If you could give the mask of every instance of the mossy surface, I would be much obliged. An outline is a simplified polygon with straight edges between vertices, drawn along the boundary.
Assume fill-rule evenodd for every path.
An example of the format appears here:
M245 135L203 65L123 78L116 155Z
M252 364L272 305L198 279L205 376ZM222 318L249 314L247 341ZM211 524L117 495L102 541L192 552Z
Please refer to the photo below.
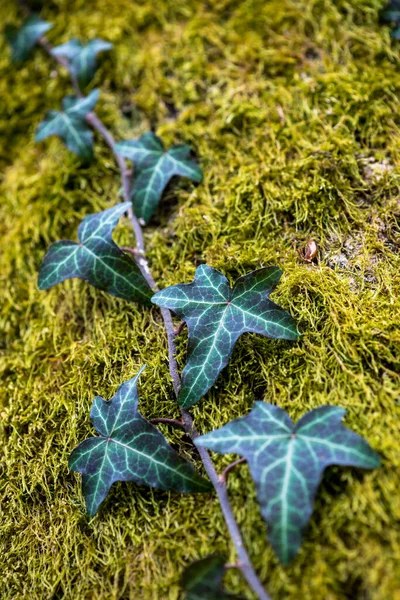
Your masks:
M332 468L326 473L300 553L288 569L278 564L268 543L247 467L239 466L229 481L230 495L256 569L274 599L331 600L387 600L400 597L399 407L400 293L399 244L400 46L389 39L389 28L378 23L382 0L141 0L57 0L45 2L42 17L56 23L48 37L56 44L78 35L83 41L96 36L113 42L115 49L102 57L94 84L102 89L97 112L118 138L135 137L152 127L167 144L182 141L196 148L206 179L198 188L184 181L169 189L159 212L145 231L151 267L161 286L190 281L197 265L203 260L232 277L264 265L280 265L285 274L273 298L298 320L303 335L297 344L247 334L238 342L232 361L208 396L193 411L198 427L203 433L249 411L255 398L276 403L296 419L306 411L330 402L347 409L346 425L366 438L382 457L383 466L375 472ZM148 365L140 384L141 410L145 416L178 416L169 378L165 337L159 313L109 297L75 279L44 293L37 290L37 271L48 245L59 238L75 238L79 221L88 214L114 205L121 187L111 154L97 139L94 164L86 168L54 138L35 146L32 135L46 110L57 106L70 89L65 72L58 75L49 58L38 51L23 65L11 65L5 41L0 42L0 91L1 376L0 595L4 600L41 599L179 599L179 574L190 561L217 550L234 555L215 496L180 496L117 483L96 518L86 516L78 475L67 470L68 454L92 431L88 413L95 393L107 398L144 363ZM301 261L297 250L311 237L319 244L318 262L312 266ZM240 574L229 571L227 587L253 598ZM181 433L163 428L169 439L188 457L193 452ZM19 22L14 1L1 1L1 22ZM125 246L135 243L126 222L115 233ZM184 363L185 333L179 344L180 366ZM219 469L231 458L214 456Z

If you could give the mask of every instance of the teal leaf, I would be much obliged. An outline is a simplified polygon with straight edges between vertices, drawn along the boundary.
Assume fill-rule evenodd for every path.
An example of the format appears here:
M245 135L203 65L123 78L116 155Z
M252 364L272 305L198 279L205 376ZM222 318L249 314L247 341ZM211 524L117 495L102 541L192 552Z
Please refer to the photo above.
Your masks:
M256 402L251 412L247 415L231 422L219 429L197 438L195 444L223 454L236 453L246 458L254 481L262 514L269 527L269 540L282 563L287 564L292 560L301 545L302 535L313 511L314 498L325 468L331 465L353 466L368 469L377 468L380 463L378 455L363 438L344 427L341 421L345 413L344 409L332 406L324 406L306 413L295 425L283 409L264 402Z
M171 286L155 294L151 301L163 308L170 308L187 324L189 333L188 348L188 360L182 374L182 383L178 399L179 404L186 408L196 403L213 385L222 369L227 365L235 344L239 337L246 332L254 332L268 337L295 340L298 336L296 325L292 317L284 310L272 302L268 297L281 278L281 271L276 267L262 268L239 278L231 290L227 280L220 272L206 265L201 265L196 271L194 281L189 284Z
M385 21L394 22L400 20L400 0L389 0L386 6L382 12L382 17Z
M52 110L47 113L45 120L40 123L36 131L35 140L37 142L41 141L50 136L54 135L59 136L70 150L81 158L87 160L91 160L93 156L92 143L93 145L93 134L89 126L86 121L86 117L94 108L98 100L99 94L99 90L93 90L87 97L79 98L72 96L65 97L63 101L63 112Z
M400 39L400 24L398 26L393 29L391 36L392 38L397 40ZM399 18L399 23L400 23L400 19Z
M71 69L77 80L80 87L83 88L91 81L95 73L96 67L96 58L99 53L108 50L112 49L112 44L99 39L94 39L84 46L75 38L66 43L53 48L52 53L55 56L64 57L69 61Z
M395 39L400 39L400 0L390 0L385 9L381 13L383 21L392 24L393 28L392 30L391 37Z
M187 493L210 491L212 485L195 471L192 465L183 458L170 446L161 432L148 421L142 417L138 410L138 401L137 382L143 367L136 376L121 385L112 399L107 401L100 397L95 397L91 411L91 419L94 427L100 435L86 439L73 450L69 460L69 468L82 474L82 483L88 514L94 515L107 495L113 483L117 481L131 481L164 490L170 490Z
M225 563L225 559L221 555L214 554L193 563L186 568L183 574L181 582L183 588L186 593L185 600L240 600L239 596L233 595L225 591L222 583L225 571L224 567Z
M32 15L26 19L20 28L13 26L7 26L5 32L6 38L12 49L12 62L24 61L29 55L36 43L38 39L42 37L53 25L40 19L37 15Z
M133 161L135 172L134 182L132 190L132 199L135 215L146 223L153 214L159 203L163 193L168 183L173 176L179 176L186 177L195 182L201 182L203 178L202 171L196 162L190 158L190 147L186 145L175 145L165 152L161 139L149 131L136 140L124 141L116 144L115 149L118 154Z
M42 263L39 273L39 289L48 289L67 279L77 277L110 294L129 301L136 301L149 306L152 291L131 255L124 253L115 243L112 238L112 233L117 224L120 217L127 209L130 203L128 202L86 217L79 226L78 231L79 243L67 240L59 241L51 245Z

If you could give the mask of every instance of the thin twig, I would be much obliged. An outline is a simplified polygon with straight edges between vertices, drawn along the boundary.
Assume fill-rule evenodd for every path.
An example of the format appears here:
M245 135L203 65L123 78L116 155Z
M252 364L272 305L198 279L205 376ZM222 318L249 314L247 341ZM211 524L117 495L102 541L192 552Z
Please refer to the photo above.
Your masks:
M125 252L132 254L135 258L138 256L138 252L136 248L124 247L120 246L120 249Z
M216 491L228 530L237 552L239 560L237 564L248 583L260 600L271 600L262 585L255 572L245 548L241 534L230 504L225 481L221 480L215 469L208 452L205 448L199 447L197 449L206 471ZM94 113L90 113L85 118L92 128L97 131L104 140L113 154L120 171L123 186L124 200L130 203L130 175L124 159L115 150L115 142L111 133ZM180 387L180 378L177 363L175 357L175 333L171 313L168 309L161 309L167 335L168 344L169 368L175 394L177 398ZM144 239L141 226L130 206L128 213L136 238L137 262L151 288L156 291L157 287L149 268L145 253ZM83 96L74 73L72 72L66 59L55 56L52 52L52 47L45 37L41 37L37 42L51 57L68 70L77 97ZM193 440L199 435L195 427L191 414L186 409L181 409L183 424L188 435ZM169 419L162 422L173 422ZM178 420L174 423L181 425Z
M185 321L182 321L174 330L174 335L177 336L181 333L184 328L186 324Z
M226 484L227 482L228 476L231 471L238 465L247 462L246 458L242 458L235 461L228 465L225 469L219 476L220 480L224 483Z
M159 417L161 418L156 418L150 419L151 424L156 424L160 423L172 425L174 426L185 427L185 425L183 421L167 418L163 418Z
M228 570L231 569L240 569L241 567L240 563L238 562L234 563L227 563L224 565L224 569Z

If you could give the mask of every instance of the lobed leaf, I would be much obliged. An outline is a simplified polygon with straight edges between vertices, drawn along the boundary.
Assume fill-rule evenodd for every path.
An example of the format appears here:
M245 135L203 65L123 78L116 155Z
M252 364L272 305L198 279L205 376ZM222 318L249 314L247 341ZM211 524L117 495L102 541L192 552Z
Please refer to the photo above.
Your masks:
M259 269L239 278L232 289L224 275L218 271L206 265L202 265L197 268L193 283L171 286L155 294L151 301L163 308L171 309L187 323L189 335L187 363L182 374L182 383L177 401L185 408L192 406L211 388L221 371L228 363L236 342L244 332L254 332L268 337L295 340L298 336L295 322L289 314L270 300L269 296L279 281L281 274L280 268L272 267Z
M52 55L63 57L69 61L71 70L75 76L81 88L85 87L92 79L96 70L96 58L99 53L110 49L114 46L110 43L97 38L92 40L87 45L82 45L80 41L75 38L66 43L53 48Z
M225 558L219 555L213 554L203 559L196 561L187 567L184 572L182 578L182 587L186 593L185 600L240 600L240 598L225 591L222 583L224 575Z
M168 183L173 176L182 176L196 182L201 182L203 178L202 171L196 162L190 158L191 148L186 145L175 145L165 152L161 139L149 131L136 140L124 141L116 144L115 149L118 154L133 161L135 170L134 184L132 190L132 202L135 215L147 222L153 214L159 203L163 193Z
M67 279L76 277L84 280L92 285L113 295L129 301L136 301L146 305L150 305L151 289L133 258L121 250L112 239L112 233L117 224L120 217L127 209L130 203L120 204L104 211L86 217L81 223L78 229L78 235L79 243L67 240L59 241L51 245L42 263L39 273L39 289L48 289Z
M69 149L78 156L83 159L90 160L93 158L93 134L89 126L86 121L86 117L94 108L98 100L99 94L99 90L94 90L86 97L82 98L78 98L74 96L68 96L63 99L63 112L52 110L47 113L45 120L40 123L36 131L35 140L37 142L41 141L50 136L55 135L61 138Z
M177 491L186 493L210 491L212 485L195 471L192 465L183 458L170 446L161 432L149 422L141 416L138 410L138 402L137 381L144 367L136 376L120 386L112 400L106 401L99 396L94 399L91 412L91 419L94 427L100 435L96 437L88 438L74 449L70 457L69 466L71 470L80 472L83 476L82 482L88 514L94 515L107 495L113 483L117 481L130 481L160 489Z
M5 28L5 36L11 47L12 51L12 61L17 62L26 60L36 43L49 29L53 27L51 23L41 20L38 15L31 15L25 20L20 28L10 25Z
M400 39L400 0L389 0L388 4L382 12L382 21L392 24L393 28L391 33L391 37L395 39Z
M362 437L344 427L341 421L346 412L340 407L324 406L306 413L295 425L283 409L264 402L256 402L251 412L247 415L231 422L219 429L197 438L195 444L223 454L236 453L246 458L254 481L262 514L269 527L269 540L282 563L287 564L293 559L301 544L303 532L312 514L315 495L325 469L329 465L353 466L369 469L378 468L380 460L377 454Z

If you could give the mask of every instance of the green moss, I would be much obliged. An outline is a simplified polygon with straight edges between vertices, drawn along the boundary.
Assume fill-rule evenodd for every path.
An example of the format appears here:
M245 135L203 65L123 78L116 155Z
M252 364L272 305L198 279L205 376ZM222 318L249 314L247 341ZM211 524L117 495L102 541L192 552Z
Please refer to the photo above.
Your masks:
M190 280L199 261L205 260L231 277L262 265L279 264L285 273L274 298L298 319L303 335L297 344L245 335L237 345L232 362L194 414L200 430L205 432L249 411L255 398L279 404L294 418L326 402L347 408L346 424L367 439L383 458L383 467L367 475L351 469L331 469L324 479L301 552L289 568L279 567L268 543L246 466L239 467L229 482L231 497L256 567L273 598L326 600L397 598L400 581L399 492L399 428L398 423L400 320L399 242L400 50L377 20L382 0L225 0L217 3L197 0L92 0L54 0L41 15L56 24L48 36L58 44L75 35L85 40L95 36L114 42L115 50L103 58L94 85L102 85L99 114L118 137L138 135L152 125L167 143L183 140L197 148L205 174L205 183L197 188L183 182L168 192L163 207L145 233L152 268L162 286ZM79 281L66 282L47 293L37 291L37 270L49 242L74 235L82 216L115 204L120 185L113 159L100 142L96 143L96 161L85 169L55 138L34 146L33 133L45 110L56 107L69 88L65 72L56 77L49 59L39 52L19 67L10 65L8 48L1 42L0 67L0 209L1 345L2 457L0 543L2 560L0 594L3 599L177 599L179 573L189 561L216 550L233 555L216 498L172 495L124 484L116 485L99 515L91 520L85 514L78 475L68 472L67 459L72 448L91 432L88 412L95 393L108 397L145 362L148 366L141 381L141 410L148 416L177 416L168 371L165 338L159 314L106 296ZM319 264L306 265L296 252L311 236L319 243ZM13 0L2 1L1 22L18 22ZM239 574L229 573L229 587L252 597ZM189 456L191 449L179 432L164 431ZM134 243L126 223L117 232L124 243ZM183 365L185 348L184 335L178 351ZM215 457L221 467L230 457Z

